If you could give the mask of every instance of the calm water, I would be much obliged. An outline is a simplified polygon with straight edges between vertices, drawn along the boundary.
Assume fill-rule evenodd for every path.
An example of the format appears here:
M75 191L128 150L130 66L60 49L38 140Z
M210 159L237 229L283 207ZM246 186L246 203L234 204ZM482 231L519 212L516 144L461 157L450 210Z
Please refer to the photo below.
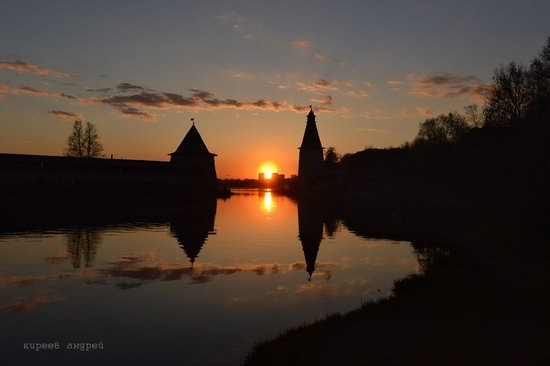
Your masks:
M4 359L18 358L20 362L51 361L89 363L121 360L124 364L149 364L154 360L179 362L186 365L222 364L239 364L256 341L274 336L292 326L315 320L327 314L355 309L364 301L388 295L395 280L417 271L418 264L410 243L366 239L352 234L340 221L326 221L318 210L268 192L243 191L225 201L209 201L195 207L183 207L179 214L153 222L107 223L91 227L81 225L51 229L32 229L0 234L0 353ZM67 344L77 342L102 342L103 349L86 352L65 349ZM59 342L62 350L23 351L24 343Z

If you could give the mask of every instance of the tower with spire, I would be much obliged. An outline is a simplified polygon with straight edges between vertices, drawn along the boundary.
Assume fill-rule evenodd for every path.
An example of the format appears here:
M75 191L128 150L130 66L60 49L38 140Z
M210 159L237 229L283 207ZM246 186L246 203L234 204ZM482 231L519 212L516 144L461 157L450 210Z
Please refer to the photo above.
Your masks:
M213 153L210 153L196 127L193 119L191 119L192 123L191 127L178 147L175 151L169 154L171 157L170 162L177 168L187 170L194 175L215 183L217 178L214 159L217 155Z
M324 166L323 161L323 150L316 125L315 114L314 115L311 105L310 107L310 111L307 117L307 122L301 146L300 145L299 159L298 176L301 181L308 181L319 177L322 175Z

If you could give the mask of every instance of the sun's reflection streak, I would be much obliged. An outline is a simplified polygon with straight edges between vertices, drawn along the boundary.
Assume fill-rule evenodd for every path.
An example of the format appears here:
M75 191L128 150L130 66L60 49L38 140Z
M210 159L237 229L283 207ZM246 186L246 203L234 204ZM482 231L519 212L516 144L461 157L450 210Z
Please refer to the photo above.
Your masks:
M268 213L268 214L273 212L276 208L276 203L272 195L271 189L268 189L261 193L262 200L260 202L260 207L263 212Z

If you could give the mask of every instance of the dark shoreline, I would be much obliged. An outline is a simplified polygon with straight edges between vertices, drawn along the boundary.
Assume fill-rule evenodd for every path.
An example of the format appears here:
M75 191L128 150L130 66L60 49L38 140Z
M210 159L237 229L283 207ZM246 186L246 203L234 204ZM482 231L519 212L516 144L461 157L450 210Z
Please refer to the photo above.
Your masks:
M488 203L455 199L425 202L411 200L407 203L387 202L383 200L360 200L349 197L335 202L315 200L319 209L330 212L352 231L361 236L408 240L412 242L422 268L422 274L396 281L391 298L365 304L348 314L330 315L324 320L290 329L272 340L259 342L246 359L246 365L296 364L335 365L355 364L394 365L516 365L547 364L550 360L550 352L547 346L550 342L550 296L545 289L550 288L550 235L545 227L549 219L546 203L526 210L506 200ZM330 204L340 208L339 212L329 209Z

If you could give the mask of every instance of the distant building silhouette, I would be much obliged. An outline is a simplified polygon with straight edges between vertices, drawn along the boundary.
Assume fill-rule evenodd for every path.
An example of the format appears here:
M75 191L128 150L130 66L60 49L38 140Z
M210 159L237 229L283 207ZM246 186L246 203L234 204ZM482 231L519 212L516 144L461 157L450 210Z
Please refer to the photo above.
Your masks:
M259 187L269 188L268 187L274 188L278 188L284 184L285 182L285 174L273 173L271 174L271 178L269 178L269 179L265 177L265 173L259 173L258 176Z
M305 181L311 180L320 177L323 173L324 164L323 157L323 150L316 125L315 116L310 105L310 111L307 117L307 122L301 146L300 145L298 176L300 180Z

